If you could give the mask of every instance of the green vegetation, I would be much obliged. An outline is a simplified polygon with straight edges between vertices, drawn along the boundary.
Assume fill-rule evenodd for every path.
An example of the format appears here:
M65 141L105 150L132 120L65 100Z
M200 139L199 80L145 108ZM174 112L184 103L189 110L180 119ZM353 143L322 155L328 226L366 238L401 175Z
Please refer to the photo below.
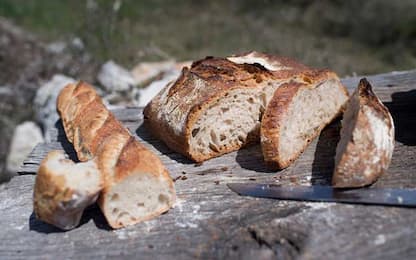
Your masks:
M232 0L228 1L156 0L85 0L0 0L0 15L11 19L25 28L33 31L46 41L66 40L76 36L81 38L90 52L100 61L112 58L128 67L142 60L155 60L174 58L179 60L200 58L209 55L219 56L253 49L297 58L307 64L320 67L330 67L342 75L374 73L416 68L416 2L412 0L392 1L388 0L314 1L301 0L281 1Z

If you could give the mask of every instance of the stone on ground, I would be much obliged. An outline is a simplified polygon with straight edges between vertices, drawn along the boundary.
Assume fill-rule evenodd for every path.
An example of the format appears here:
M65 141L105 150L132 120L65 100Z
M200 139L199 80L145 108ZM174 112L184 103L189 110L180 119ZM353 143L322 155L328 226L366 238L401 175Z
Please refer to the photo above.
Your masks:
M4 174L4 176L0 176L0 180L7 179L15 175L20 167L24 160L38 143L42 143L44 141L41 130L38 125L31 121L26 121L16 127L14 131L7 159L6 167L8 174Z

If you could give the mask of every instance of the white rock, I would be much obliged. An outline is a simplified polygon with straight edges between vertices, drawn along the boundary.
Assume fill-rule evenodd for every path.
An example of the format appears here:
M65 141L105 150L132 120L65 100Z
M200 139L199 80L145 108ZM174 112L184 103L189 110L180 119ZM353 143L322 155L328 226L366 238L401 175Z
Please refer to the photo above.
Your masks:
M136 85L136 82L130 73L130 72L125 69L111 60L103 64L98 74L97 78L99 82L104 88L108 92L119 92L128 91Z
M24 160L38 143L40 143L44 141L41 130L34 122L28 121L17 126L14 131L6 163L6 167L7 171L13 175L15 175Z
M60 54L61 53L66 49L67 45L65 42L61 41L56 41L58 42L53 42L47 45L46 47L48 51L56 54Z
M14 88L7 86L0 86L0 95L4 97L7 96L11 96L13 95L13 91L11 90Z
M374 241L374 245L382 245L386 242L386 238L384 234L378 234L375 239Z
M174 69L175 63L173 60L166 60L168 61L152 62L144 62L140 63L134 67L131 71L131 73L137 84L142 86L146 85L160 76L167 71Z
M143 85L143 84L147 82L151 82L148 86L141 89L137 89L133 91L133 97L136 101L134 105L143 106L147 105L150 100L164 88L168 83L176 80L179 76L184 66L185 67L190 67L192 63L191 61L176 62L170 61L165 61L161 62L145 62L138 65L132 70L132 75L135 77L136 81Z
M59 93L67 84L75 82L75 80L71 78L67 77L63 75L58 74L53 76L51 80L46 83L38 89L35 97L34 104L35 111L36 115L36 119L40 122L44 130L46 140L51 141L48 134L50 129L54 128L56 122L59 118L58 114L56 111L56 100Z
M83 42L79 37L76 37L72 39L71 44L73 47L79 50L84 50L85 46Z
M152 98L156 95L170 82L175 81L178 77L180 73L179 71L174 70L169 73L165 74L165 76L161 79L153 82L148 86L146 88L140 89L137 91L139 92L137 105L140 106L145 106L150 102Z

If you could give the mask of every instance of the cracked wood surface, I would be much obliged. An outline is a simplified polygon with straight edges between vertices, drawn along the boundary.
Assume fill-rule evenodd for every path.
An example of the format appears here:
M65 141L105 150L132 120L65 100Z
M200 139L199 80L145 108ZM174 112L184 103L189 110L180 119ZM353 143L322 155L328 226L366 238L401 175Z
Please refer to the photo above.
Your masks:
M298 258L302 259L335 258L345 259L358 258L377 259L416 258L416 209L338 204L334 203L314 203L281 201L237 196L226 187L227 182L279 183L285 185L329 184L331 176L340 123L336 121L326 128L291 167L279 172L269 171L263 164L260 147L256 145L208 161L200 165L196 165L178 154L171 151L162 143L154 138L142 125L141 108L127 108L114 111L115 115L148 147L160 156L175 180L178 200L174 209L156 219L118 230L111 230L97 207L93 206L86 211L79 227L71 231L63 232L36 219L32 211L32 197L34 178L40 161L51 149L63 149L75 160L73 148L67 142L59 121L51 134L56 141L38 145L25 161L18 176L0 187L1 230L0 257L5 259L58 258L104 258L179 259L198 258L267 259L274 258L285 259ZM416 188L416 71L372 75L368 77L375 91L390 110L396 126L396 142L391 166L386 174L373 186ZM356 87L359 77L342 80L350 91Z

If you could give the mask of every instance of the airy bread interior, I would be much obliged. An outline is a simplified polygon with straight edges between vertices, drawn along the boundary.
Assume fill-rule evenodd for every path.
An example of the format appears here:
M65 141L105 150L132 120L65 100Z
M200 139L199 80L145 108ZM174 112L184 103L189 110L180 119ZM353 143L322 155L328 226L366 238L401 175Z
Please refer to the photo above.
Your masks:
M56 151L53 156L49 157L50 159L46 161L46 166L55 177L61 176L65 179L65 183L69 189L73 190L80 194L88 194L93 193L100 189L101 185L101 179L100 174L97 168L95 161L92 160L85 162L74 163L73 161L66 158L63 151Z
M190 140L190 145L191 153L196 153L201 154L208 159L212 154L219 155L237 147L238 148L246 144L255 141L259 141L260 123L264 110L272 96L274 91L281 83L273 82L268 82L261 88L255 88L237 89L229 91L221 98L212 103L204 112L195 123L192 128Z
M280 125L280 129L278 147L280 160L285 161L292 160L294 156L302 152L307 144L329 123L330 123L339 112L347 97L341 88L340 84L334 80L330 80L322 83L318 86L314 88L301 88L294 97L283 120Z
M354 132L355 130L355 139L358 144L363 141L360 137L359 133L357 133L358 129L355 128L359 111L360 106L358 97L356 92L351 97L347 104L346 110L343 115L343 118L341 122L342 126L340 133L340 139L337 145L336 152L335 161L335 165L339 165L342 156L345 152L347 148L349 142L353 139Z
M113 223L112 227L121 227L126 225L151 218L154 216L149 216L149 212L153 212L157 215L169 209L171 205L171 201L174 200L175 194L173 194L168 182L162 178L148 177L153 175L149 173L142 173L138 174L133 174L125 178L120 182L113 186L106 192L103 199L106 203L103 204L103 211L109 223Z

